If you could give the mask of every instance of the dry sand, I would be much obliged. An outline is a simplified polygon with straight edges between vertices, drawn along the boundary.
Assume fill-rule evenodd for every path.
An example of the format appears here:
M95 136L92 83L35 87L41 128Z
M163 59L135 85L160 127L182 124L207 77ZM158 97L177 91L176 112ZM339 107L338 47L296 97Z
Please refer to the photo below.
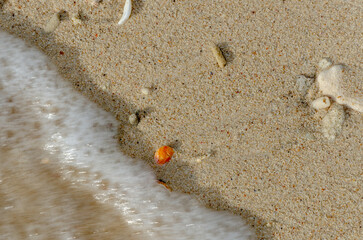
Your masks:
M228 1L134 0L132 16L123 26L116 25L123 11L124 0L106 0L95 6L90 1L26 0L0 0L0 27L42 49L58 67L60 72L82 92L111 112L120 120L119 136L121 149L130 156L142 159L155 167L155 174L175 190L191 193L208 206L218 209L227 209L246 218L255 228L260 238L272 239L359 239L362 230L361 207L363 118L360 113L347 109L342 132L334 141L327 141L320 132L320 121L313 109L306 104L302 95L296 89L296 75L315 77L318 61L325 56L348 66L353 75L350 86L362 86L362 2L337 0L327 1ZM176 153L171 162L162 168L153 165L153 152L164 144L175 146ZM217 43L228 61L224 68L219 68L209 48L210 41ZM55 13L64 10L59 26L52 33L45 33L44 28ZM137 111L146 111L138 126L128 125L128 116ZM140 90L144 87L152 88L151 94L143 95ZM198 163L197 158L210 152L211 156ZM71 20L79 15L82 22Z

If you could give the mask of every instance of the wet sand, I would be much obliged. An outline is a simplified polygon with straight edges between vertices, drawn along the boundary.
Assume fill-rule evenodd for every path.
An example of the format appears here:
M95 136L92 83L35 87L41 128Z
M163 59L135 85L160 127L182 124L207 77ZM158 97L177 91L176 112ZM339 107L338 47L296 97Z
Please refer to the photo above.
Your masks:
M47 159L49 163L42 163L42 149L36 149L23 153L14 153L14 149L0 149L1 163L0 174L2 177L0 187L0 207L1 205L0 234L2 239L64 239L71 236L77 239L139 239L136 231L129 229L127 222L122 219L124 218L112 208L98 202L94 197L95 193L76 184L74 184L76 181L65 180L58 171L59 167L55 165L56 159ZM74 172L74 176L80 173Z
M260 238L289 239L309 239L327 238L359 239L361 229L361 213L358 207L361 195L362 137L363 119L361 113L348 109L342 132L334 141L327 141L320 132L319 118L296 89L296 75L315 77L317 64L322 57L331 57L334 62L346 64L353 74L350 85L358 86L357 93L361 92L362 64L359 60L362 53L362 4L358 1L333 1L317 3L313 1L241 1L208 3L204 1L134 1L131 18L122 27L116 24L121 17L124 1L106 0L96 6L86 1L0 1L0 27L24 39L43 50L59 68L59 72L80 91L114 114L120 121L119 135L120 147L129 156L142 159L154 167L156 175L175 190L193 194L206 205L218 209L227 209L247 219L255 228ZM164 144L175 146L176 155L168 165L159 168L153 164L153 152ZM44 28L52 15L61 10L66 10L65 18L53 33L45 33ZM223 70L218 67L208 45L210 41L217 43L228 61ZM146 111L145 116L137 126L128 125L128 116L137 111ZM152 93L146 96L141 93L142 87L151 87ZM81 14L82 23L78 24L70 19ZM197 158L210 152L211 156L198 163Z

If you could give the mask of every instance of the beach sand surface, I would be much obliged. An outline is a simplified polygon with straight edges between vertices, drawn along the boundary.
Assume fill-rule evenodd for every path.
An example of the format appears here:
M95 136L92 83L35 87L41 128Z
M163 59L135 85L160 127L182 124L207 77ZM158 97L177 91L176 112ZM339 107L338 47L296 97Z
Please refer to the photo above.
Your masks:
M131 18L123 25L116 25L122 14L124 0L106 0L96 5L89 1L55 1L0 0L0 27L38 47L50 57L61 73L81 92L110 112L121 122L118 134L121 151L132 157L142 159L153 167L156 175L174 190L189 193L211 208L228 210L245 218L254 227L260 239L360 239L362 228L360 201L362 194L363 119L361 113L345 108L345 119L340 135L330 142L321 133L321 116L312 109L296 86L297 75L315 78L319 60L327 57L346 66L351 75L348 87L358 94L362 92L362 1L356 1L200 1L134 0ZM172 160L164 166L155 166L152 155L161 145L171 145L176 152ZM227 65L220 69L209 47L210 42L217 43L226 58ZM47 33L43 30L53 15L62 11L61 21L54 31ZM127 124L129 115L137 112L141 117L138 126ZM140 90L145 87L152 89L149 95L143 95Z

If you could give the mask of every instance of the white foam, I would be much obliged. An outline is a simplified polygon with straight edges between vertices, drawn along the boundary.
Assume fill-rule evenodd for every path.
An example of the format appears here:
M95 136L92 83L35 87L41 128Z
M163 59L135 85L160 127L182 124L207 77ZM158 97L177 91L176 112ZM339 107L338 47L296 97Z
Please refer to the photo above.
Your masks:
M100 181L97 177L83 183L96 190L95 198L106 204L112 204L116 211L121 212L131 228L136 229L152 239L249 239L252 234L241 218L226 212L219 212L203 207L188 195L168 191L162 186L156 183L153 172L141 161L124 156L119 150L117 140L113 138L119 124L112 115L99 108L93 103L75 91L69 83L61 79L46 57L36 49L29 47L22 41L13 37L6 33L0 32L0 147L11 146L19 151L25 152L35 145L41 146L43 150L59 159L60 166L74 166L80 169L86 169L92 173L100 173L112 183L106 190L100 190ZM14 136L10 137L6 135L8 130L17 129ZM65 232L63 236L67 238L73 234ZM64 177L67 177L67 171L63 171ZM7 114L14 110L16 114ZM37 125L31 129L30 125Z

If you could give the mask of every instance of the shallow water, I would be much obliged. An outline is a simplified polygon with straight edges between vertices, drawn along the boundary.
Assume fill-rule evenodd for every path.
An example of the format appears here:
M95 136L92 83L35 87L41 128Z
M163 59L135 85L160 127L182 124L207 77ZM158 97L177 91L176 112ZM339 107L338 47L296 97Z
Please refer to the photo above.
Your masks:
M198 202L187 195L171 192L156 182L153 172L141 161L124 156L119 150L117 140L113 138L119 123L108 113L99 108L78 93L58 75L54 66L50 64L47 58L37 50L27 46L24 42L0 31L0 217L0 239L249 239L251 232L240 217L224 212L217 212L201 206Z

